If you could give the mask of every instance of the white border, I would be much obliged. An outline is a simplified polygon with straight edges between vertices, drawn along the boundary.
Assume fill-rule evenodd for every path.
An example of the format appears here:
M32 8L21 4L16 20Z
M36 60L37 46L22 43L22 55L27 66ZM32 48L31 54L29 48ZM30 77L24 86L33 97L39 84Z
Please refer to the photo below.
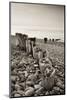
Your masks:
M9 95L9 0L0 0L0 100L8 100L11 99L7 96ZM39 3L54 4L62 4L63 6L63 4L67 6L67 0L10 0L10 1L23 2L28 2ZM20 98L21 99L35 100L34 99L38 100L38 99L42 100L46 99L44 100L51 100L49 99L54 100L61 100L59 99L64 100L62 99L66 100L67 95L62 95L64 96L51 96L37 97L24 98ZM19 100L19 98L13 98L15 99L13 100ZM67 18L67 13L66 16ZM67 37L66 40L67 42Z

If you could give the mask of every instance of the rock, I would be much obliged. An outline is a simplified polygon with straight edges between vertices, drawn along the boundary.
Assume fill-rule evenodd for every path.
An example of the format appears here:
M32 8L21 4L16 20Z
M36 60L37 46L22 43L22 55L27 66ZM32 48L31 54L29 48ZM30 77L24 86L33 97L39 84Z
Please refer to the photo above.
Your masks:
M50 73L50 77L54 77L55 75L55 69L53 67Z
M56 65L53 67L58 68L58 66Z
M12 91L11 95L17 94L17 91L15 90L13 91Z
M64 73L60 75L60 76L64 78Z
M62 84L59 82L57 82L56 85L62 89L64 90L64 84Z
M28 57L28 62L30 65L33 61L33 58L31 57L29 59Z
M19 82L19 87L20 85L23 90L24 90L26 85L26 83L25 82L21 82L20 84Z
M59 72L57 75L61 77L65 76L64 75L64 74L61 73L63 72Z
M31 81L31 80L33 76L33 74L32 74L28 76L27 81Z
M60 90L60 88L55 86L54 88L53 86L53 90L56 92L59 92Z
M49 58L45 57L45 64L50 64L48 65L52 66L52 64Z
M52 62L52 66L56 66L57 64L57 59L52 57L50 57L50 61Z
M16 66L16 64L13 60L11 63L12 68L15 68Z
M21 82L25 81L25 75L21 74L23 75L20 75L20 78Z
M43 89L43 87L41 87L35 91L35 95L36 94L38 95L42 93Z
M26 89L25 96L30 96L34 95L34 88L30 87Z
M49 92L50 95L54 95L55 93L55 91L53 90Z
M34 82L34 84L37 80L37 75L36 74L32 74L28 76L27 80L30 81Z
M33 73L33 70L30 70L30 73Z
M15 82L17 78L17 76L15 75L11 75L11 81Z
M15 90L17 90L21 88L19 84L17 82L15 85Z
M64 83L60 80L61 79L57 77L57 83L55 84L59 83L57 84L62 84Z
M39 95L35 94L33 95L36 97Z
M38 68L38 64L34 64L35 69L37 66Z
M34 83L32 81L28 81L27 80L26 85L30 86L34 86Z
M20 81L20 79L18 75L16 81Z
M19 90L16 92L22 96L24 96L24 91L23 90Z
M52 91L49 91L49 94L52 95L53 94Z
M18 74L23 74L23 71L18 71Z
M39 82L39 84L41 87L42 81ZM42 80L42 79L41 79Z
M26 68L27 73L31 72L30 71L29 64Z
M17 75L17 69L15 68L11 71L11 75Z
M14 68L18 66L16 66L19 62L19 61L15 59L13 60L11 65L15 67Z
M43 60L42 63L45 63L45 60Z
M64 90L60 89L60 94L64 94L65 93Z
M37 59L34 59L34 62L32 63L37 64Z
M49 90L53 88L54 84L54 77L48 77L44 79L43 79L41 83L41 86L45 88L47 90Z
M11 91L13 92L15 89L15 84L11 83Z
M21 65L26 64L29 62L27 62L27 58L22 58L19 64L19 65L23 66Z
M49 73L50 76L52 69L52 64L47 60L46 59L45 63L44 63L40 61L39 62L40 70L42 74L42 75L47 76L45 75Z
M14 88L15 86L15 84L11 83L11 87Z
M24 74L25 72L25 77L29 76L28 75L27 71L23 71Z
M49 94L48 90L45 94L45 95L49 95Z
M20 97L21 95L17 93L13 95L15 96L13 97Z
M39 85L34 85L35 90L39 89L40 88L42 87Z

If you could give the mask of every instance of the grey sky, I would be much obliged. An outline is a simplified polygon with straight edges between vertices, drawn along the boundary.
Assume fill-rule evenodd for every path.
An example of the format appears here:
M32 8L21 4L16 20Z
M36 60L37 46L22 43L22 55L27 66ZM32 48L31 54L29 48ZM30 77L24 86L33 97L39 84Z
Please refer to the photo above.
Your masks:
M55 32L55 34L57 33L59 37L59 33L63 33L61 34L62 36L60 37L63 37L64 29L64 6L51 5L47 5L31 4L16 3L12 3L11 6L11 34L15 34L17 32L27 33L29 35L39 37L38 34L42 33L41 36L42 37L46 34L47 36L49 35L50 37L50 34ZM47 32L47 35L46 33ZM54 36L55 38L55 35Z

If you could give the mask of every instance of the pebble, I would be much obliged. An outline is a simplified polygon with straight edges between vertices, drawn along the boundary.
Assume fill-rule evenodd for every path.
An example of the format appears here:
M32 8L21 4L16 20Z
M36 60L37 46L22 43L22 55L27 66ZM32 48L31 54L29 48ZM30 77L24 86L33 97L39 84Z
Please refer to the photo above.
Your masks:
M54 95L55 93L55 91L53 90L49 92L50 95Z
M19 82L19 84L21 87L25 87L25 84L27 83L23 82Z
M20 97L21 95L17 93L13 95L15 96L13 97Z
M49 90L53 88L54 84L54 78L53 77L49 77L44 79L43 79L41 83L42 88L43 87L47 90Z
M40 88L42 87L39 85L34 85L35 90L39 89Z
M24 96L24 91L23 90L19 90L16 92L22 96Z
M17 91L15 90L14 91L13 90L11 94L12 96L17 93Z
M56 85L62 89L64 89L64 84L60 83L62 82L57 82Z
M59 92L60 90L60 88L58 87L53 87L53 89L54 91Z
M39 95L40 94L42 93L43 87L41 87L34 92Z
M15 67L14 69L11 73L11 75L17 75L17 71Z
M23 74L23 71L18 71L18 74Z
M17 78L15 75L11 75L11 81L14 81L15 82Z
M25 75L26 78L28 75L27 71L23 71L23 72Z
M34 64L34 67L38 67L38 64Z
M29 75L27 80L32 81L35 83L37 81L37 77L36 74L33 74Z
M32 81L28 81L27 80L26 85L30 86L34 86L34 83Z
M19 84L16 83L15 86L16 91L17 90L21 88Z
M48 90L45 94L45 95L49 95L49 94Z
M25 96L30 96L34 95L34 88L30 87L26 89L28 90L25 92Z
M25 75L20 75L20 78L21 82L25 81Z
M60 89L60 94L64 94L64 90Z

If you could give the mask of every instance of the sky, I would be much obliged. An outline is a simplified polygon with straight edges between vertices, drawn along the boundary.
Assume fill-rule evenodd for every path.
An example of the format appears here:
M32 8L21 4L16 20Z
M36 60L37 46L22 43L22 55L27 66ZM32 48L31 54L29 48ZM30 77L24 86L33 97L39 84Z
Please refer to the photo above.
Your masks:
M15 35L16 31L17 32L26 34L31 37L44 38L44 37L51 38L59 38L63 40L64 38L64 6L54 5L50 5L34 4L18 3L11 3L11 34L14 35Z

